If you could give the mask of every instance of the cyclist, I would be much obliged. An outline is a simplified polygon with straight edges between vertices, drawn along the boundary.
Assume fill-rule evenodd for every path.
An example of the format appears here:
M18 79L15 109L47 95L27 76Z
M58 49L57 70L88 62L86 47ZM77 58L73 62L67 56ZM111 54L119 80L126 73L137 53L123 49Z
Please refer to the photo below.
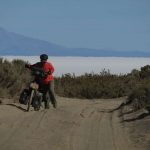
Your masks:
M47 94L48 93L49 93L50 99L53 106L55 108L57 107L57 103L54 90L54 78L52 74L53 74L54 70L54 69L53 65L49 62L46 60L48 60L48 56L47 54L43 54L41 55L40 56L40 62L38 62L32 65L26 64L25 67L30 69L34 68L38 68L43 70L44 71L46 75L42 78L40 78L37 76L35 76L35 82L37 82L42 89L43 93L43 100L45 103L45 108L48 109L49 109L49 98L48 100L46 96Z

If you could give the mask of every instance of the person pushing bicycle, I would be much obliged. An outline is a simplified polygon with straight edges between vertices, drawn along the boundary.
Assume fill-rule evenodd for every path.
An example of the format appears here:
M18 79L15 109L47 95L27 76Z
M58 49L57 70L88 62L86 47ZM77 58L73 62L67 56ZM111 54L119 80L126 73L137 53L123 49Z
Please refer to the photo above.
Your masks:
M53 74L54 70L54 69L53 65L49 62L46 60L48 60L48 56L47 54L43 54L41 55L40 56L40 62L38 62L32 65L28 64L25 64L25 67L29 69L33 69L36 68L40 69L44 71L44 74L42 78L38 76L35 76L35 77L34 81L42 88L43 94L43 100L45 103L45 109L49 109L49 98L48 100L46 96L47 94L48 93L52 104L55 109L57 107L57 103L54 90L54 78L52 74Z

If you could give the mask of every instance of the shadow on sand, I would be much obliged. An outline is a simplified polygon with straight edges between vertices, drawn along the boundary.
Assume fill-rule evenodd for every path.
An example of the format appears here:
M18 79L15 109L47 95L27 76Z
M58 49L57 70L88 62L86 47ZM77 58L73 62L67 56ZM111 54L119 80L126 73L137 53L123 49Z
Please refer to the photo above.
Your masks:
M20 106L18 106L14 104L5 104L16 108L17 108L23 111L23 112L27 112L28 111Z
M138 116L134 118L126 119L123 120L123 122L130 122L142 119L150 115L150 112L145 112L147 113L143 113Z

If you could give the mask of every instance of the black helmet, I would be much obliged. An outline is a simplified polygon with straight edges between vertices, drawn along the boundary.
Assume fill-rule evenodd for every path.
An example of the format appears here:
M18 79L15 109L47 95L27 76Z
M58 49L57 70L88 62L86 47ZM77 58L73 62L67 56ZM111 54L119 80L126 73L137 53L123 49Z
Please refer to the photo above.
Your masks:
M40 57L41 60L47 60L48 59L48 55L46 54L41 54Z

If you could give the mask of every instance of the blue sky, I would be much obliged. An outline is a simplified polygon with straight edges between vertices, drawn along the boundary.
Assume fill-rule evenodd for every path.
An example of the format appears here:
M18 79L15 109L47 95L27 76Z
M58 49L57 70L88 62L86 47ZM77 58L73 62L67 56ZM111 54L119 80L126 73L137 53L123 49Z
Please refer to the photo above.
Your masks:
M10 31L32 37L52 42L72 48L79 47L89 48L119 50L131 50L150 51L150 0L0 0L0 26Z

